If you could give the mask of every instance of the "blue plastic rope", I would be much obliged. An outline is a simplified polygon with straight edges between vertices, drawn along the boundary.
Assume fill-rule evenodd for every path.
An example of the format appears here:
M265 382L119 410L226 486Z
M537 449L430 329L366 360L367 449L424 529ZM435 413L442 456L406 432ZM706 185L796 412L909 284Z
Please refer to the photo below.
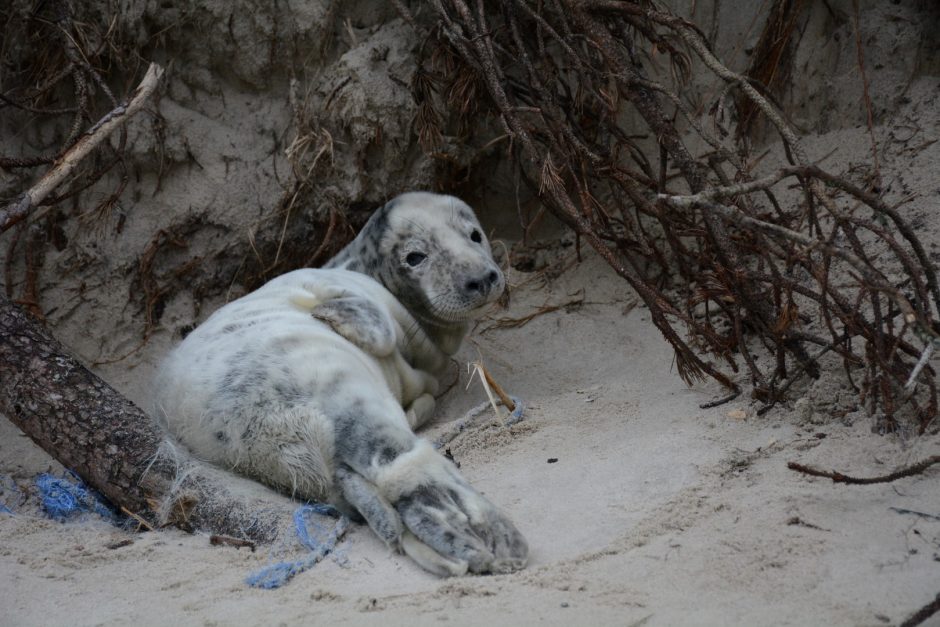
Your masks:
M338 542L348 530L349 518L340 515L338 511L330 505L315 503L300 506L293 515L295 529L300 542L312 552L300 560L279 562L265 567L248 575L246 582L249 586L267 589L279 588L287 583L295 576L313 567L334 550ZM315 513L322 516L339 517L334 527L329 531L319 522L313 519L308 522L307 514ZM314 536L325 536L321 542L310 534L310 524L315 528Z
M62 522L81 514L93 512L110 521L115 522L115 515L112 509L107 506L99 495L86 487L79 477L74 475L75 483L65 478L59 478L47 473L37 475L34 482L40 497L42 508L51 518Z

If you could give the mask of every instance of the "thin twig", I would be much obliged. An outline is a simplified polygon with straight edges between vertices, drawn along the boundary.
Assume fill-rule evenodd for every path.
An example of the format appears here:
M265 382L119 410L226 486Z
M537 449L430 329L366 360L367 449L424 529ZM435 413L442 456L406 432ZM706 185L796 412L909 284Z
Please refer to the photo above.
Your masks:
M217 546L227 545L228 546L233 546L237 548L246 547L250 548L251 552L254 552L256 548L256 543L251 540L224 535L214 534L209 537L210 545Z
M145 519L138 514L135 513L122 506L120 510L122 513L135 520L138 524L138 531L142 527L150 531L155 531L154 527Z
M480 331L481 335L496 329L519 328L527 324L539 316L556 311L583 304L584 302L584 294L579 297L562 303L551 305L544 305L533 312L524 316L515 318L509 317L500 317Z
M863 101L865 105L867 128L871 143L871 150L875 183L876 189L881 186L881 176L877 144L875 139L873 114L869 82L865 66L865 57L861 39L859 0L852 0L853 19L857 58L858 66L862 81L863 93Z

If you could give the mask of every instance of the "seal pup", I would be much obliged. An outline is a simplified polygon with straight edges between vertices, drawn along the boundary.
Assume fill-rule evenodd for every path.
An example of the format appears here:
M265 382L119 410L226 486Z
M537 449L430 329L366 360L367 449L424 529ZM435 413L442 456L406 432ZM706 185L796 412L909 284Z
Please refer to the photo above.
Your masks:
M419 192L400 195L375 212L355 239L321 269L302 269L277 277L255 291L220 308L168 355L155 381L156 416L163 426L197 457L255 479L302 499L328 501L355 520L364 521L391 547L403 551L425 569L441 575L513 571L525 567L528 551L524 538L508 518L467 483L455 466L413 432L432 415L439 376L459 347L470 322L502 293L505 281L472 209L455 197Z

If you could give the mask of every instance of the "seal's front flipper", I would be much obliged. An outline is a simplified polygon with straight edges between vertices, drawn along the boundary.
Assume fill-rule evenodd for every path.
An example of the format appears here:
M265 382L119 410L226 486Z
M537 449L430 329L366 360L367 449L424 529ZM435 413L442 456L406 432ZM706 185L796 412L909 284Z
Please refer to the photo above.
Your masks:
M313 317L327 324L338 334L368 353L378 357L388 356L394 351L396 344L395 325L389 313L373 302L363 297L350 295L330 300L316 306L310 311Z
M406 416L410 427L414 430L424 425L434 414L434 410L436 403L434 397L430 394L423 394L414 400L406 410Z

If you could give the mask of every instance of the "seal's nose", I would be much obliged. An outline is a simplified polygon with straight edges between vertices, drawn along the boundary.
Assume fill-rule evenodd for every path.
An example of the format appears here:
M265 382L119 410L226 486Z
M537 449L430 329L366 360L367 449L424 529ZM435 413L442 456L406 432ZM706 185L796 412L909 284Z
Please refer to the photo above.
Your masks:
M496 270L491 268L488 272L472 278L466 281L464 285L464 291L469 296L488 296L493 289L500 281L500 273Z

